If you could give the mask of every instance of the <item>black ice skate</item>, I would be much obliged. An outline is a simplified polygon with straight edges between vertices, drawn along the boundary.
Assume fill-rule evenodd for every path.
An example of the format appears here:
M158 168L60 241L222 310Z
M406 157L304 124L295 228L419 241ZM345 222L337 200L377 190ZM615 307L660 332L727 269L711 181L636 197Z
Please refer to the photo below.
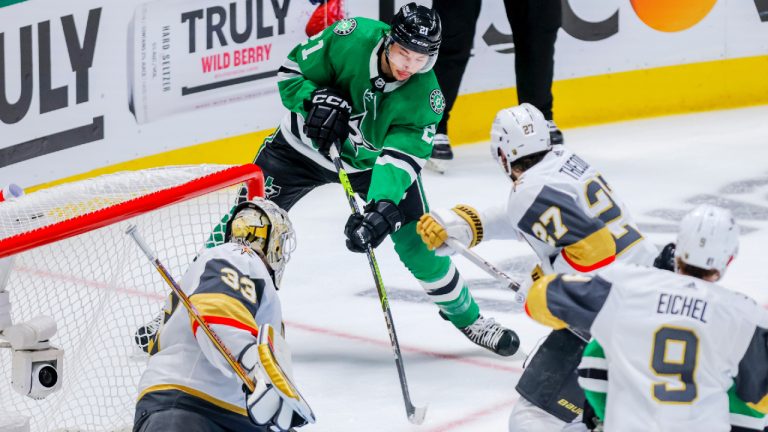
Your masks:
M500 325L493 318L485 319L481 314L474 323L464 328L460 329L468 339L478 345L496 353L502 356L510 356L516 353L519 347L519 338L515 332Z
M435 134L433 141L433 148L431 158L427 161L426 168L439 173L444 173L447 168L447 161L452 160L453 158L453 154L448 136L444 134Z
M552 120L549 120L548 123L550 138L552 145L560 145L564 143L564 138L562 132Z

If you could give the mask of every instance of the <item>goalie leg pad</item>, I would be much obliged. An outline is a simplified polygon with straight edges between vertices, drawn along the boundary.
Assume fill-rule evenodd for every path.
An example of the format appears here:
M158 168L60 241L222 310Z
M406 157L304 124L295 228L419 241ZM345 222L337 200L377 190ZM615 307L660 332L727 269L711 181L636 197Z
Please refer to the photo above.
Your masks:
M577 369L586 343L568 330L564 329L551 332L534 355L522 375L516 387L517 391L529 402L561 420L569 423L576 419L583 411L585 396L578 383Z

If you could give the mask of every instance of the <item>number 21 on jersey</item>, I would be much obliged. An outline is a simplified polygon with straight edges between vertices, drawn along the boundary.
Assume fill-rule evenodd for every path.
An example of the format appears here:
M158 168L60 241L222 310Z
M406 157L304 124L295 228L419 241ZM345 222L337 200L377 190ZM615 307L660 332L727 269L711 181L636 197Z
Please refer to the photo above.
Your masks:
M301 50L302 60L307 60L308 56L314 52L319 50L323 47L324 41L322 40L314 42L321 37L323 33L322 32L310 37L301 44L302 47L306 47Z

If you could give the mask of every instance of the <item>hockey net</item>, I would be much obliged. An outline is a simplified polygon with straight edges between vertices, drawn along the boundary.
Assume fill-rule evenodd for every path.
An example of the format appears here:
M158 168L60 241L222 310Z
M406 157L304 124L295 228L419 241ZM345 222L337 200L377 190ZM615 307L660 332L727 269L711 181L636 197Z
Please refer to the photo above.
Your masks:
M64 350L61 389L42 400L33 400L11 390L11 349L0 349L0 416L12 414L30 417L31 431L70 430L108 431L121 429L132 424L138 382L148 358L134 344L134 331L158 315L170 289L125 232L128 225L135 225L174 277L180 278L188 265L209 239L214 228L219 228L240 195L263 196L263 178L257 166L198 165L194 166L166 167L111 174L42 190L12 201L0 202L0 258L13 265L5 289L10 292L13 323L26 321L38 315L48 315L56 321L58 329L50 344Z

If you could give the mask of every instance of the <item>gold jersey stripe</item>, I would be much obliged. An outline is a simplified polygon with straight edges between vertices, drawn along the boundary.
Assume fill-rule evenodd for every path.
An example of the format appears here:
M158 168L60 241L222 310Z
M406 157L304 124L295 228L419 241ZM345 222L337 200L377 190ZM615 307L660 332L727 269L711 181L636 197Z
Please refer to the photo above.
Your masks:
M614 237L606 226L575 243L565 247L561 252L566 261L579 272L588 272L601 267L615 260L616 248Z
M194 294L189 298L192 303L204 317L211 316L230 318L241 323L247 327L253 330L256 335L258 332L258 326L253 316L243 304L238 300L225 294L219 293L202 293L198 294Z
M557 274L550 274L542 277L533 284L528 293L525 308L528 315L536 321L542 324L555 329L562 329L567 327L566 323L553 315L548 308L546 298L548 285L556 278Z

